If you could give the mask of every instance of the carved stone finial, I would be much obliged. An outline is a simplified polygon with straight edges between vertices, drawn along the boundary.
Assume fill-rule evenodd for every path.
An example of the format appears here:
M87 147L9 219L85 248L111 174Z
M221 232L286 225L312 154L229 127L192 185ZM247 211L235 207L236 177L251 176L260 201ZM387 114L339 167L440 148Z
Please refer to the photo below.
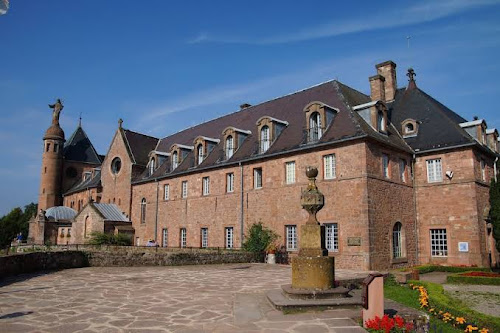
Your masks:
M415 89L417 87L416 85L415 78L416 74L413 68L409 68L408 71L407 75L409 79L409 81L408 85L407 90Z
M123 120L120 118L118 121L119 128L122 128Z
M309 214L309 218L306 224L310 224L319 225L316 215L324 206L324 196L318 189L315 182L318 174L318 169L310 166L306 168L306 175L309 179L309 183L305 191L302 192L301 199L302 206Z
M55 125L59 125L59 120L60 114L64 107L62 103L61 99L57 99L56 103L51 105L50 103L49 106L52 110L53 108L53 112L52 116L53 116L52 120L52 124Z

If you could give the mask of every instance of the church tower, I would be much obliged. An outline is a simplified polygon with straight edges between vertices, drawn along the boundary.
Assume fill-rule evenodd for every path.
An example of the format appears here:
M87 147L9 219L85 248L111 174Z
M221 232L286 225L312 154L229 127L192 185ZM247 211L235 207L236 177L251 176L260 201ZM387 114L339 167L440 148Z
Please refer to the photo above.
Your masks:
M64 142L65 142L64 132L59 124L59 117L63 107L59 98L57 102L49 107L53 109L51 126L47 130L43 138L44 145L43 150L41 173L41 179L38 204L38 209L46 210L48 208L62 205L62 198L61 187L62 177L63 155Z

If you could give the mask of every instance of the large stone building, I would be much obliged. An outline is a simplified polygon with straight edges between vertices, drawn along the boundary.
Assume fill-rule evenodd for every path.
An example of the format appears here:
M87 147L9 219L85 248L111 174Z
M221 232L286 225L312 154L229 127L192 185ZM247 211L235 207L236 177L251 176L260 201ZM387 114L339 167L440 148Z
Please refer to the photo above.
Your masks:
M497 174L495 163L498 156L498 131L488 128L483 119L467 121L417 87L412 69L408 71L408 85L402 88L397 87L395 62L387 61L376 66L376 75L369 78L371 92L369 96L334 80L256 105L243 104L239 111L198 125L160 139L123 129L121 120L106 156L98 156L80 125L63 148L64 133L54 121L44 138L44 150L39 204L42 209L62 205L81 211L93 201L117 206L133 224L135 245L144 245L150 237L167 247L240 247L246 230L254 223L261 222L279 234L281 243L292 253L297 251L300 226L308 215L300 207L300 193L307 184L305 168L310 165L320 168L317 184L325 196L325 206L317 218L326 225L325 245L340 268L369 269L385 269L420 263L487 266L499 262L488 218L489 181ZM72 229L85 230L80 225L75 221Z

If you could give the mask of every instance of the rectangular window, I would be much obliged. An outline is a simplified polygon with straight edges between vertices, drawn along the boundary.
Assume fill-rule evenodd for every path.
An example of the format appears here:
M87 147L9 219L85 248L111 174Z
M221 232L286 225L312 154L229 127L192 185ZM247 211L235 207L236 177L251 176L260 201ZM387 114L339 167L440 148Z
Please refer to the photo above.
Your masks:
M67 237L71 237L71 228L68 228L67 231Z
M50 143L47 143L46 148L46 152L49 152L50 150Z
M59 144L55 143L54 146L54 152L57 153L58 153L59 148Z
M325 224L325 247L328 251L332 252L337 252L338 250L338 224L336 223L328 223L330 224Z
M442 180L442 168L441 159L434 159L430 160L427 160L427 170L428 182L441 182Z
M481 173L481 177L482 181L486 181L486 168L485 161L483 160L480 161Z
M323 156L324 174L324 179L332 179L336 178L336 159L335 154L331 154L329 155Z
M167 228L163 228L162 231L162 247L168 247L168 230Z
M295 163L293 160L292 162L288 162L285 164L286 178L286 184L291 184L295 183Z
M389 159L388 155L384 154L382 154L382 159L383 175L385 178L389 178L390 177L389 172Z
M447 236L446 229L431 229L430 231L431 247L431 256L434 256L443 257L448 255L447 242Z
M203 177L202 180L202 193L204 196L209 195L210 191L210 181L209 177Z
M226 192L230 193L234 191L234 173L228 173L226 176Z
M186 181L182 181L182 198L187 198L188 194L188 182Z
M180 231L180 246L181 248L185 248L187 245L187 233L186 228L181 228Z
M401 159L399 164L400 178L400 179L402 182L406 182L406 160Z
M233 248L233 238L234 234L233 231L233 227L226 227L225 230L225 246L228 250L229 249Z
M170 197L169 190L169 184L165 184L164 187L164 199L165 201L169 200L169 195Z
M262 169L260 168L255 168L254 171L254 188L259 189L257 188L262 188Z
M208 228L201 228L201 248L207 248L208 246Z
M295 225L290 225L286 226L286 239L287 251L293 251L297 250L297 226Z

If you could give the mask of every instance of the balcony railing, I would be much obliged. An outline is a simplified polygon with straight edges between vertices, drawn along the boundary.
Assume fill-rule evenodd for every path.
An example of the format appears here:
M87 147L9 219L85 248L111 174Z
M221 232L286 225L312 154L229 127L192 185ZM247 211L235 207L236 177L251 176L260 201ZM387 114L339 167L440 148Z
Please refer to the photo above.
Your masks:
M311 128L304 130L304 137L303 142L306 143L313 143L318 142L321 138L325 131L325 127L313 127L315 128Z

